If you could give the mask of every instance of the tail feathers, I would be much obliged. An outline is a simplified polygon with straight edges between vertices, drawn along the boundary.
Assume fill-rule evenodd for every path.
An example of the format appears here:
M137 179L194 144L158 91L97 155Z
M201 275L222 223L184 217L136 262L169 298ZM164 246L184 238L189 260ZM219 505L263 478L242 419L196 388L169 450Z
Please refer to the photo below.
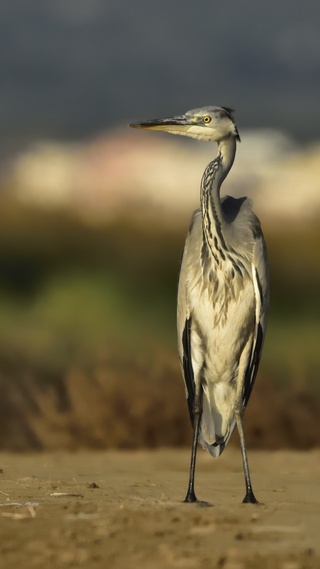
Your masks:
M207 449L212 456L217 457L221 455L227 444L235 427L236 422L233 416L230 417L230 421L227 421L223 426L222 421L222 416L214 404L212 404L204 392L203 395L203 404L201 426L199 441L202 446Z
M220 456L224 450L228 443L234 429L236 423L235 419L233 419L230 426L229 430L227 434L224 438L217 438L215 442L211 444L207 443L203 438L204 437L200 436L200 444L202 444L204 448L208 450L211 455L216 458Z

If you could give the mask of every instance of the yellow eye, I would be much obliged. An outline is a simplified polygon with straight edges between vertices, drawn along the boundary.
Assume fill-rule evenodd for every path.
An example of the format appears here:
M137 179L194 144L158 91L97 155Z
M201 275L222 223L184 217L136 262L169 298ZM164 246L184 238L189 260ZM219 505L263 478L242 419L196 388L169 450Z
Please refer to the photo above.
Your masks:
M204 116L202 120L203 122L203 123L207 124L211 122L211 117L209 116Z

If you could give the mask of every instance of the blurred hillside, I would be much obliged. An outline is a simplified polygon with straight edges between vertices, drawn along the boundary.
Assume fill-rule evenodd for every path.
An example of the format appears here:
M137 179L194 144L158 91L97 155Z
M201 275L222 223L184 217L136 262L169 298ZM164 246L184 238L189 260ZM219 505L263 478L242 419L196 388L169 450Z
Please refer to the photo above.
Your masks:
M0 383L3 396L0 403L0 448L24 449L99 447L135 448L140 446L187 445L191 434L176 350L175 325L176 293L180 259L191 212L198 204L200 178L204 167L215 151L213 145L181 144L165 136L154 141L137 133L116 133L78 145L39 144L11 161L10 169L5 172L0 200ZM272 286L270 320L259 378L246 414L246 428L250 446L269 448L288 446L307 448L320 444L317 426L320 407L318 342L320 329L319 200L319 150L317 144L300 150L281 134L244 133L235 166L224 186L228 193L251 195L263 224L268 246Z
M264 227L269 251L272 290L270 320L260 376L245 418L250 445L269 447L293 446L310 447L319 444L319 289L320 131L319 96L320 66L319 1L311 0L258 4L254 0L196 4L192 0L124 2L96 0L2 0L0 7L1 80L0 103L0 447L20 450L33 448L128 447L189 444L190 432L182 380L177 360L175 330L176 291L181 254L192 210L198 206L200 181L204 168L216 152L213 146L122 128L132 121L177 114L202 105L214 104L235 107L241 139L236 160L223 192L250 196Z

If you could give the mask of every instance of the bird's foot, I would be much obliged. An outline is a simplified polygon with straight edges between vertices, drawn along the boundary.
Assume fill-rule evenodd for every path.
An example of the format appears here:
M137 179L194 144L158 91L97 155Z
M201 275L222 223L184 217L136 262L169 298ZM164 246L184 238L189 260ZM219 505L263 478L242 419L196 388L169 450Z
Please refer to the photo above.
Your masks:
M184 500L184 503L194 503L198 502L198 501L195 494L193 490L188 490L187 494Z
M242 503L259 504L258 500L255 497L252 490L248 490L244 498Z
M191 503L195 504L199 507L210 507L213 506L209 503L205 501L198 500L195 495L194 492L188 492L185 499L184 498L184 503Z

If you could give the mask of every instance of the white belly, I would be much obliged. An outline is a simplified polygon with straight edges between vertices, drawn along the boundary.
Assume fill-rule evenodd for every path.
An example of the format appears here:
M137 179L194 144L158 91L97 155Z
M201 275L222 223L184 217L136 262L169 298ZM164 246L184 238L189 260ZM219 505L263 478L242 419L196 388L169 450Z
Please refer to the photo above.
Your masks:
M204 288L199 296L199 287L189 287L188 304L193 323L192 327L191 344L195 378L205 362L204 375L206 380L211 383L229 382L235 379L241 352L253 328L254 318L254 306L255 302L253 285L250 279L238 277L232 281L226 281L225 276L218 273L217 278L218 284L214 293L214 286Z
M247 277L238 276L232 281L227 281L224 274L217 273L218 285L204 288L199 296L199 286L189 288L188 295L188 305L192 316L191 335L191 351L195 383L201 381L203 388L203 412L201 434L200 439L205 443L212 444L219 438L225 438L228 434L234 415L234 409L237 390L237 380L241 356L254 327L254 290L251 280Z

